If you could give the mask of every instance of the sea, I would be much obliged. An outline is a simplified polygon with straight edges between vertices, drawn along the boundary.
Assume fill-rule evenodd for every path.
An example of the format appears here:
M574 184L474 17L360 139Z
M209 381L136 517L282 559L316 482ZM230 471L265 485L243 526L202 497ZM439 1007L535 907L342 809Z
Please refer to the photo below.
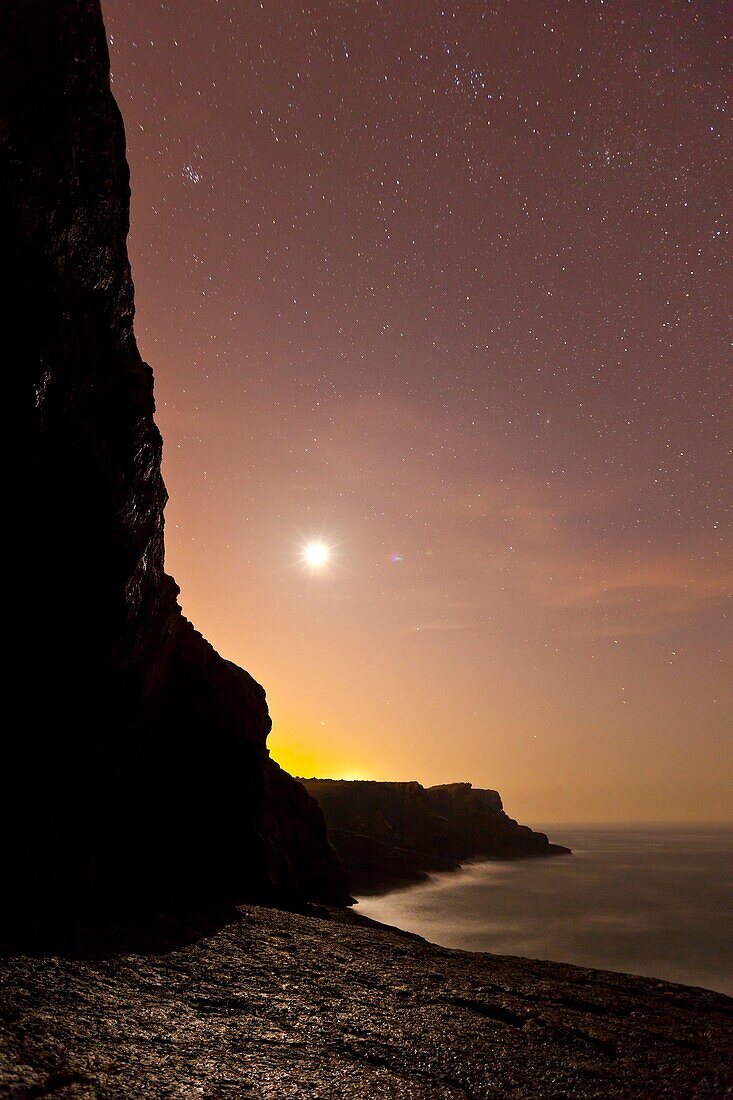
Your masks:
M435 875L430 881L378 897L360 898L357 911L378 921L416 933L433 942L446 947L574 963L584 966L643 975L733 994L733 826L575 825L542 827L552 841L571 847L573 855L541 859L471 863L455 873Z

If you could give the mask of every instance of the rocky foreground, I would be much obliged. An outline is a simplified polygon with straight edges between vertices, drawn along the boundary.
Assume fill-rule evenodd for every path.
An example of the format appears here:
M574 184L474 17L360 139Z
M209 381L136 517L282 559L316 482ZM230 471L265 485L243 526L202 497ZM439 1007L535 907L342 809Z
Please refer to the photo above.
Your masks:
M246 906L177 927L158 928L140 939L81 953L9 954L1 964L0 1018L2 1022L0 1097L41 1098L281 1097L364 1098L555 1097L721 1098L733 1092L731 1026L732 1001L723 995L653 980L528 960L446 950L396 930L379 926L346 910L314 910L306 914Z

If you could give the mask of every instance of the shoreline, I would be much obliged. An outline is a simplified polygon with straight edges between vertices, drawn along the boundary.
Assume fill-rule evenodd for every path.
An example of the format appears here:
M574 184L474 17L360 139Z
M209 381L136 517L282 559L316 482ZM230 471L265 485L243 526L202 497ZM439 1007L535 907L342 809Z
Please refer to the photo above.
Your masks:
M505 812L500 794L496 790L477 788L465 781L426 787L416 781L299 779L320 807L327 825L329 838L349 875L352 895L376 896L428 880L431 873L454 872L469 861L533 859L571 853L567 847L550 842L547 835L520 824Z
M400 880L391 885L383 885L354 892L356 905L362 899L381 898L404 892L410 889L436 881L437 876L458 876L468 868L485 864L513 864L562 857L574 854L569 850L540 854L509 857L495 856L477 856L464 859L452 867L436 867L429 869L415 870L415 879Z
M708 830L601 829L593 835L585 830L560 834L559 838L572 845L578 858L555 865L509 866L502 860L471 860L457 873L439 873L418 884L420 888L359 894L357 912L413 932L447 948L515 955L647 976L733 995L733 972L726 935L728 916L725 877L731 835L729 826L716 825Z

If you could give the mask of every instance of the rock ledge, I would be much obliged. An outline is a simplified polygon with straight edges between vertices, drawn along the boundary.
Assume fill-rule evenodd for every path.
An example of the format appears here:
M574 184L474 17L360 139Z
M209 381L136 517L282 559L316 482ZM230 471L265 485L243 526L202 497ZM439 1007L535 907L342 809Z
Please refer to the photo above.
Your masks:
M722 995L651 980L557 964L446 950L340 909L298 913L243 906L236 911L189 918L176 929L168 922L131 942L128 936L80 954L12 955L0 962L0 1097L121 1100L164 1097L279 1098L292 1095L326 1098L531 1098L720 1100L731 1086L731 1000Z

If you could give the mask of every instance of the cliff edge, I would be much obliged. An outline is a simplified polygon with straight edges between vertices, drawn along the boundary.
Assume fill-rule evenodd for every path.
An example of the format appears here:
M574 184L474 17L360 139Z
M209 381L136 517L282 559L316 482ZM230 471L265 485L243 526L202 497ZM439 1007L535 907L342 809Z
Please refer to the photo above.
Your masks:
M505 813L498 791L473 788L467 781L424 788L419 782L392 782L303 779L303 784L322 809L333 843L349 872L355 894L373 894L424 880L430 872L455 870L461 863L473 859L510 859L569 854L568 848L550 843L547 836L517 823Z
M8 278L4 296L13 351L12 376L20 381L21 434L19 513L14 529L14 578L20 605L10 691L18 716L3 748L4 788L14 796L3 800L2 886L11 923L108 904L200 896L293 897L340 903L348 900L346 878L328 842L322 814L303 788L269 759L266 740L271 724L264 691L247 673L220 657L184 617L177 603L178 587L164 571L163 515L167 497L161 474L161 438L154 422L153 373L139 354L133 331L134 299L126 246L129 218L129 181L123 123L110 89L107 43L98 0L56 0L52 5L10 0L3 6L0 46L0 222Z

